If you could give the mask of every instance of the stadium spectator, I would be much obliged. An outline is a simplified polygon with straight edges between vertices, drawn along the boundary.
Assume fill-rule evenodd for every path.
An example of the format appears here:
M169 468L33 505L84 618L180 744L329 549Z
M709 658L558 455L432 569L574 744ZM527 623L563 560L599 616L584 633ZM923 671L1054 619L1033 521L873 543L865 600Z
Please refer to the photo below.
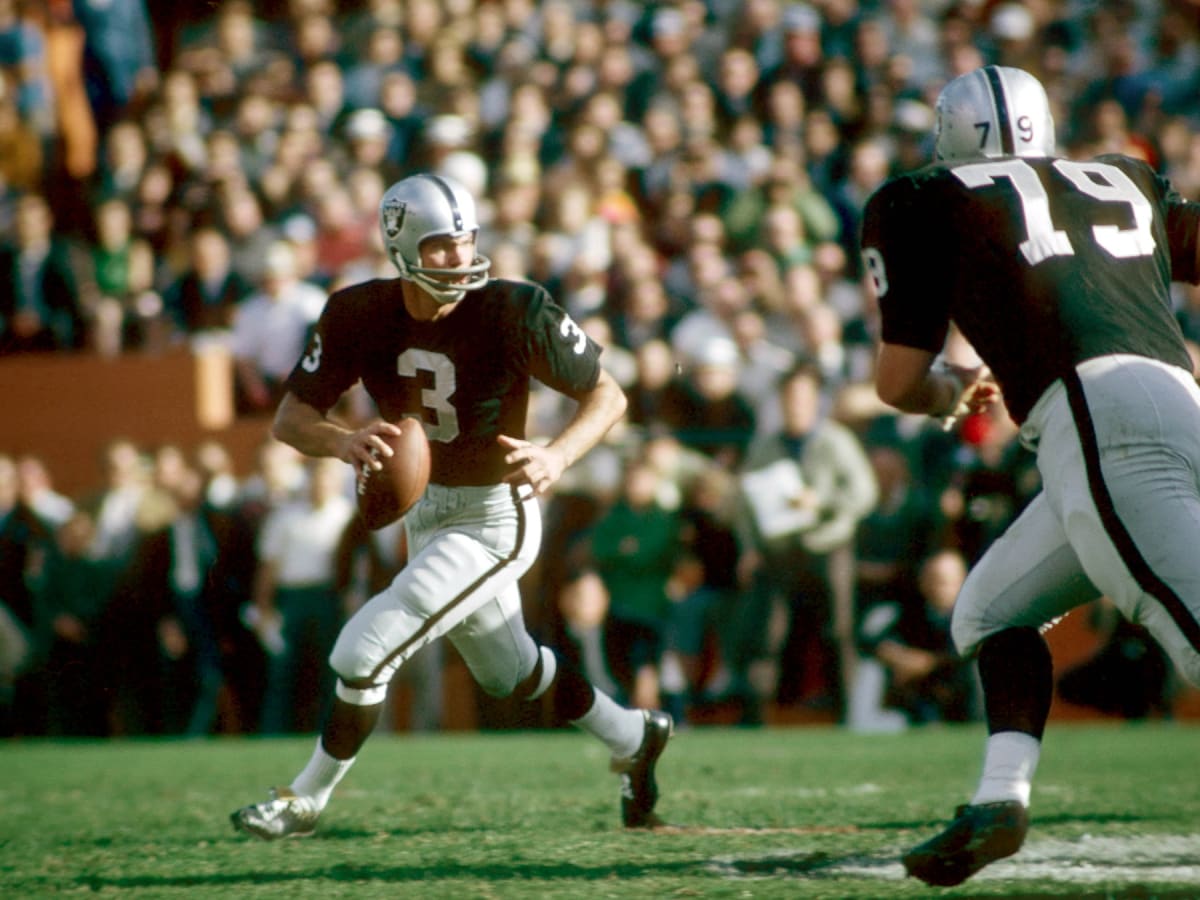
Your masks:
M775 239L776 246L770 248L782 272L787 267L786 254L799 255L795 262L807 262L813 245L822 241L842 238L853 242L853 231L847 238L844 233L845 223L839 223L829 197L824 196L813 187L806 173L792 157L776 155L763 180L752 189L735 194L721 211L731 252L737 253L756 248L768 248L771 209L791 209L796 216L792 224L796 245L779 245L779 238Z
M258 285L263 282L269 249L281 238L278 226L267 221L262 201L251 187L241 184L230 183L220 187L213 198L218 214L217 225L224 230L230 242L233 269L249 284ZM298 171L307 160L303 157L295 161ZM280 143L281 151L287 140L286 132Z
M48 467L43 459L37 456L27 454L18 458L16 462L20 497L22 502L44 522L56 529L66 523L75 512L75 505L72 499L55 490L52 476Z
M728 471L705 460L705 466L682 486L680 508L680 554L667 585L669 605L660 680L665 706L681 722L687 722L700 705L712 700L744 694L744 686L732 684L731 659L745 643L738 638L748 624L737 581L738 546L734 526L736 483ZM652 444L649 452L652 462L657 455Z
M738 467L755 432L754 410L750 402L738 392L740 361L736 345L730 338L716 337L706 340L699 348L695 357L687 360L689 367L682 378L672 382L662 420L685 446L703 453L731 471Z
M798 84L802 90L805 106L818 106L822 100L820 79L824 56L821 40L822 15L814 8L804 3L796 3L786 6L780 22L782 37L782 49L777 60L764 60L762 83L767 88L779 82L789 81Z
M271 246L264 261L264 272L260 290L246 298L235 310L231 340L236 367L239 411L249 413L269 411L281 395L283 382L301 353L309 334L325 302L325 293L312 284L296 278L295 251L289 243L280 240Z
M734 673L740 682L751 683L756 694L746 699L745 719L752 723L761 715L760 704L775 696L786 702L805 701L841 713L844 679L851 675L850 646L853 610L853 546L858 525L876 503L879 487L860 441L849 429L829 417L822 391L823 379L818 365L803 359L781 380L779 391L782 413L782 429L754 440L741 466L742 511L739 522L739 579L750 588L747 600L756 609L749 617L758 623L758 632L746 636L747 646L737 654L750 671ZM787 630L779 634L769 624L781 619L771 611L778 606L784 610Z
M144 0L73 0L74 15L84 32L84 74L87 91L97 126L102 133L129 111L133 103L148 95L158 82L155 44Z
M404 173L401 162L405 157L403 153L397 155L393 149L395 127L383 112L376 108L358 108L348 116L345 123L345 136L347 147L347 165L357 169L375 171L384 186L395 182Z
M155 260L150 243L134 234L132 214L128 202L114 197L102 200L93 207L93 238L88 248L90 259L85 283L96 292L96 298L88 305L93 307L95 319L93 345L101 354L111 356L134 349L160 349L166 342L168 325L164 319L162 299L154 290Z
M238 613L249 597L254 563L250 537L244 523L231 508L222 510L209 501L212 483L203 471L186 463L170 490L177 509L167 529L146 539L143 554L155 546L159 567L149 589L157 589L169 605L187 644L175 667L178 678L170 726L193 738L209 733L219 726L226 730L250 729L254 726L243 718L241 707L244 691L236 678L244 636ZM197 456L203 458L203 446L197 449Z
M16 463L9 457L0 454L0 614L2 618L0 640L0 726L5 734L40 734L44 728L45 702L40 674L32 665L36 629L35 591L43 576L47 552L53 538L50 530L21 499Z
M55 233L53 213L43 196L28 193L16 202L12 237L0 251L0 355L34 351L77 350L85 345L87 327L67 246Z
M209 331L231 331L238 305L251 293L250 287L232 267L229 241L220 230L212 227L197 228L189 237L189 265L183 274L174 280L164 293L164 306L178 333L188 335Z
M102 197L118 197L133 201L150 161L150 153L142 126L135 120L123 120L113 125L104 136L101 158L96 177L96 195Z
M899 447L883 444L868 447L867 451L879 488L879 501L859 524L855 544L855 575L856 609L860 612L878 604L913 595L916 591L917 565L931 553L939 536L939 520L935 500L914 477L907 458Z
M283 505L268 514L257 537L257 564L252 598L255 627L269 656L261 730L267 734L316 731L325 712L313 706L331 691L334 676L325 663L346 614L335 586L337 546L355 510L347 495L346 469L337 460L322 460L309 467L309 494L303 501Z
M651 709L660 705L660 667L668 616L667 583L672 574L679 549L680 525L677 514L662 507L656 500L658 473L644 460L635 458L626 463L621 490L616 502L598 518L590 532L591 561L609 593L608 611L604 627L604 646L608 667L620 689L618 701Z
M55 543L47 558L45 578L37 598L37 627L40 663L45 680L46 731L50 736L103 737L110 732L103 689L112 648L103 641L101 624L110 603L120 567L114 561L97 559L92 553L94 522L89 512L76 510L58 529Z
M954 602L966 578L967 564L960 551L942 548L924 559L920 564L913 592L895 592L890 598L863 606L861 623L856 630L856 640L864 657L854 678L848 724L857 729L876 730L888 720L884 717L890 709L901 713L905 724L920 725L938 722L967 722L977 717L977 693L972 664L956 654L950 632L950 620ZM881 671L882 679L875 679L876 665Z
M363 54L348 66L344 74L344 89L347 103L355 109L367 109L379 106L385 77L392 71L404 71L404 39L401 31L393 25L383 24L373 24L362 43L350 45L364 47Z
M43 176L44 154L37 135L26 123L20 115L15 99L10 91L0 88L0 196L35 190L39 187Z
M126 562L136 543L138 512L148 492L148 473L141 451L135 443L127 439L113 439L104 449L100 461L104 485L95 496L85 498L83 506L94 511L95 531L92 553L99 558Z
M19 118L30 128L40 155L51 150L51 140L56 130L54 97L50 80L45 33L41 22L22 9L19 0L0 0L0 79L4 84L3 92L12 91Z

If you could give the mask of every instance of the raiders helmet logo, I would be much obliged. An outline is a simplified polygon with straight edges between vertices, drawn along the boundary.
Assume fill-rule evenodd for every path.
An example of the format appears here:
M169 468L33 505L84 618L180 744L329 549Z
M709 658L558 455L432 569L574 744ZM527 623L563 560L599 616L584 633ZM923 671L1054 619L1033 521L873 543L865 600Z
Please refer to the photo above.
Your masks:
M390 201L383 206L381 211L383 227L385 233L389 239L395 239L400 232L406 213L406 203L399 201Z

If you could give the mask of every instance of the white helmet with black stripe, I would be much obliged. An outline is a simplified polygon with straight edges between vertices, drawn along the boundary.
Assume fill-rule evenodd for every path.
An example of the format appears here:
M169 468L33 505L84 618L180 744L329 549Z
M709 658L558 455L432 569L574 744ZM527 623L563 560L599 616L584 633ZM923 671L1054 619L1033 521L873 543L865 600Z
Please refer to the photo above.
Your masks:
M1041 157L1054 155L1056 147L1054 123L1045 89L1036 77L1021 69L990 65L954 78L940 93L936 106L935 157L941 161L982 157L1019 156Z
M479 226L474 199L462 185L447 177L424 173L405 178L391 186L382 197L380 205L380 224L387 253L402 277L417 283L439 303L446 304L460 301L467 291L481 288L487 285L490 259L477 254L469 265L453 269L432 268L421 265L420 246L424 240L437 236L460 236L478 232Z

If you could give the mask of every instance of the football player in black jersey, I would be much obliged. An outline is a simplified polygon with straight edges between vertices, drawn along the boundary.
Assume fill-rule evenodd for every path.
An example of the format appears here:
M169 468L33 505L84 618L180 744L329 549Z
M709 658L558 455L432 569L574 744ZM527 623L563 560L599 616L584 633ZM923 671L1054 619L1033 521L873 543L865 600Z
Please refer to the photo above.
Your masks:
M1051 657L1040 631L1078 604L1106 594L1130 620L1146 625L1190 681L1200 680L1200 391L1169 300L1169 282L1199 280L1200 205L1186 202L1145 163L1117 155L1082 161L1055 157L1054 125L1044 88L1032 75L1017 69L989 65L952 80L938 98L934 164L886 182L868 202L862 234L863 257L879 299L883 330L875 383L881 399L901 410L951 418L1004 399L1025 445L1035 451L1044 489L974 567L957 599L951 628L958 651L978 657L989 733L978 790L945 831L904 855L907 872L931 885L957 885L987 863L1017 852L1027 831L1030 791L1052 695ZM939 357L952 322L985 364L977 368L955 367Z
M422 422L431 446L431 479L423 498L404 517L410 559L391 585L369 601L345 624L329 660L338 678L332 710L309 762L288 787L273 789L271 799L235 811L235 828L265 839L310 834L335 785L344 776L377 720L389 681L400 665L425 645L444 635L454 644L481 687L491 695L546 703L556 718L593 734L611 748L614 771L620 772L622 820L628 828L657 824L655 765L672 731L671 718L662 712L625 709L587 683L582 674L532 639L525 628L517 582L537 557L541 528L537 497L604 436L626 409L623 391L598 363L601 350L536 284L489 279L489 261L475 250L478 227L474 200L460 184L440 176L421 174L402 179L385 192L380 211L384 242L401 277L350 286L330 296L305 354L290 376L272 428L276 436L308 455L337 457L356 467L379 466L371 454L391 452L380 436L398 431L391 423L410 415ZM524 439L531 376L577 401L577 411L559 435L544 446ZM361 379L382 414L382 420L350 431L326 415L345 391Z

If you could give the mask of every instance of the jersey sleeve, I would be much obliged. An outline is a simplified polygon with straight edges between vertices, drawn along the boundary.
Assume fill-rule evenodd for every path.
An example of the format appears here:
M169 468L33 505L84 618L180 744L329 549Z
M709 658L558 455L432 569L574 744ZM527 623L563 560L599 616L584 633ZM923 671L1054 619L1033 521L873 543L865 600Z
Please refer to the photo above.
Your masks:
M549 386L569 395L590 390L596 385L600 370L599 359L603 349L586 334L563 309L554 303L545 289L537 286L529 302L525 318L528 345L530 374Z
M948 331L949 310L944 291L938 291L939 275L931 247L937 243L928 211L931 204L922 200L922 194L906 178L887 183L871 197L865 210L861 241L864 266L874 282L880 308L882 340L887 343L917 348L936 353L942 349Z
M356 361L352 305L346 295L339 292L330 297L315 327L303 354L287 379L286 386L297 398L322 412L331 408L346 390L359 379Z

